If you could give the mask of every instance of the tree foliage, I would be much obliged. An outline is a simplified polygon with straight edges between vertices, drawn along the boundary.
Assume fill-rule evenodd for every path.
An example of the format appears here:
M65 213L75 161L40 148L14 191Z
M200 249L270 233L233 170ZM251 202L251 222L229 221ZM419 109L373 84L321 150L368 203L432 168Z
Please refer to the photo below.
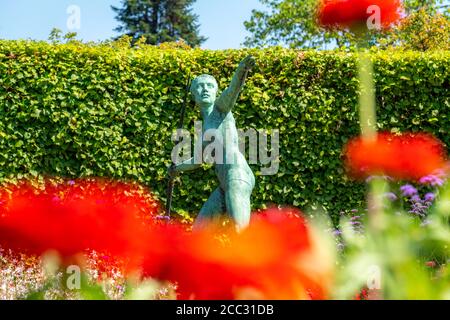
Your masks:
M245 39L244 45L251 47L264 47L274 45L281 45L293 48L327 48L335 46L340 47L352 45L356 42L350 33L339 31L324 31L317 26L315 18L318 0L259 0L262 4L266 6L268 10L253 10L250 20L244 23L245 27L252 34ZM427 15L426 21L436 22L443 17L449 19L446 15L439 15L438 9L442 7L443 0L404 0L403 3L407 14L416 17L407 20L408 27L397 29L397 35L389 43L397 43L404 44L408 47L415 48L415 44L408 45L408 39L415 41L407 35L413 30L419 30L423 25L422 19ZM370 44L378 45L381 39L389 39L394 34L390 32L377 32L370 35ZM427 32L427 36L434 39L425 42L435 43L443 37L434 37L433 33ZM419 20L415 13L420 9L424 10ZM398 34L402 32L406 32L405 37ZM401 37L402 41L395 41Z
M269 8L269 11L252 10L252 16L249 21L244 22L245 27L252 34L246 38L244 44L250 47L263 47L273 45L285 45L292 48L303 47L311 47L315 48L331 43L335 40L339 39L339 34L335 33L330 33L324 34L317 25L314 18L317 0L260 0L260 2Z
M390 37L381 42L382 45L395 46L400 46L406 49L422 51L438 49L450 50L450 20L440 13L430 14L426 9L422 8L408 16L398 27L394 29Z
M197 23L198 16L192 13L191 7L196 0L123 0L122 7L119 8L112 6L113 11L117 13L116 19L122 24L114 30L130 36L135 41L144 36L147 42L145 43L154 45L166 42L173 42L182 39L187 42L190 46L198 46L207 39L199 35L199 26Z
M439 9L444 7L443 2L444 4L445 0L403 0L403 3L407 13L410 14L418 10L423 9L427 12L433 14L433 13L437 13Z

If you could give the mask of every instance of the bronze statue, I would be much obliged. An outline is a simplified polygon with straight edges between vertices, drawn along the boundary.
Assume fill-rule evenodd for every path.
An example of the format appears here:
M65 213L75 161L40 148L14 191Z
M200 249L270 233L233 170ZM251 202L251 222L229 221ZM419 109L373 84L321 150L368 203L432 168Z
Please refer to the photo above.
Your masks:
M255 66L255 59L251 56L247 56L239 65L228 88L217 99L218 85L214 77L209 75L201 75L194 79L190 87L190 91L201 113L203 120L203 134L213 133L216 144L222 146L215 149L212 155L215 171L219 181L219 185L203 206L194 224L194 230L200 228L208 223L220 220L226 212L234 223L238 232L249 225L251 208L250 199L255 183L255 178L244 156L239 149L238 133L232 111L249 71ZM201 167L202 162L197 161L195 156L188 160L169 168L169 175L173 176L180 172L193 170ZM203 149L207 148L207 143L203 142Z

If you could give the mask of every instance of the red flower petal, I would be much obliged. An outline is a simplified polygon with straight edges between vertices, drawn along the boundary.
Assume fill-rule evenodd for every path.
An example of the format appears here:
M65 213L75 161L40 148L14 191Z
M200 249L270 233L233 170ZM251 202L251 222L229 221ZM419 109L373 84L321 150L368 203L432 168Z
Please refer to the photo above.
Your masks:
M346 166L350 175L356 178L364 178L374 175L387 175L393 178L398 179L417 180L432 173L437 170L445 168L447 160L443 143L429 134L419 133L420 134L407 133L399 135L395 135L390 133L379 133L375 140L366 140L361 137L352 140L346 145L345 150Z
M45 190L39 190L27 182L14 186L4 186L1 190L3 203L0 209L0 242L3 246L19 250L25 250L32 253L39 254L49 250L57 250L65 259L89 249L109 253L122 257L130 258L130 255L140 255L151 244L157 245L163 241L159 235L150 228L148 223L158 210L158 204L148 191L128 184L97 179L84 180L80 179L73 184L52 184L47 181ZM144 222L144 216L148 219L147 226Z
M375 5L379 7L381 15L380 18L381 27L386 28L398 21L400 19L402 8L400 0L322 0L319 5L318 10L318 24L327 28L348 28L358 24L365 24L373 13L371 10L368 14L368 8Z
M180 298L185 299L191 298L198 299L247 299L251 297L261 299L322 299L326 297L330 283L332 263L317 253L320 244L298 211L287 209L282 210L272 209L254 217L248 229L239 234L232 233L227 236L226 241L221 241L209 230L205 230L185 236L181 242L175 243L172 252L165 274L168 280L176 281L179 285Z

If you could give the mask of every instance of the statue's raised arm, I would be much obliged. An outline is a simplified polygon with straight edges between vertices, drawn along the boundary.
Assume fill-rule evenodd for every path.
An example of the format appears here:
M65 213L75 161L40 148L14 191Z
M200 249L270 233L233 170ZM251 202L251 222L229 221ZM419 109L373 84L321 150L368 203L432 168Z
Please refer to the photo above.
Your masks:
M221 95L216 101L215 105L217 109L221 112L226 113L232 110L236 102L240 92L244 84L248 73L255 65L255 60L253 56L246 56L240 63L235 73L229 86Z

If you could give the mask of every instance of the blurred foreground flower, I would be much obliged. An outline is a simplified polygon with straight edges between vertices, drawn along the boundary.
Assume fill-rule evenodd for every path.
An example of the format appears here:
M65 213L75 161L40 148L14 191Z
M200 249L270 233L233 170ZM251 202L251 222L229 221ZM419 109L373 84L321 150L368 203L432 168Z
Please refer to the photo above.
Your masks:
M312 226L307 226L299 211L287 209L282 210L274 209L255 215L249 228L238 234L233 231L218 233L214 226L192 234L176 223L162 223L157 218L158 206L149 193L126 184L97 180L79 181L46 185L42 190L28 182L4 187L0 192L3 203L0 207L0 244L8 248L41 255L50 250L57 251L66 265L81 260L72 260L88 249L102 252L102 259L109 261L113 258L126 259L125 275L134 276L136 271L143 270L145 276L162 281L170 281L178 284L179 298L208 299L323 299L328 296L333 276L333 252L331 240L328 247Z
M377 134L376 138L372 140L359 137L352 140L346 145L345 150L346 166L351 176L358 178L365 178L372 175L381 175L385 174L395 179L418 180L422 178L446 167L447 163L446 155L444 145L437 139L430 135L422 133L415 134L411 133L405 133L400 135L396 135L386 132Z
M331 29L338 28L336 29L357 28L361 26L365 26L370 17L377 14L377 10L379 10L380 28L387 28L399 20L401 16L402 8L400 0L323 0L319 2L318 13L318 23L323 27Z
M325 299L328 295L332 281L334 261L332 254L332 244L319 237L315 230L309 226L299 212L293 209L272 209L259 214L254 214L250 227L238 234L231 232L219 239L212 228L189 234L174 246L165 274L166 279L178 282L180 299Z
M138 186L120 182L115 182L98 179L82 179L65 183L54 183L45 180L44 186L37 186L28 181L13 185L3 186L0 190L3 203L0 207L0 244L4 247L40 255L49 250L55 250L65 259L69 259L88 249L109 253L129 259L138 258L144 250L148 251L148 247L150 243L156 248L163 241L152 218L158 212L158 204L149 192Z

